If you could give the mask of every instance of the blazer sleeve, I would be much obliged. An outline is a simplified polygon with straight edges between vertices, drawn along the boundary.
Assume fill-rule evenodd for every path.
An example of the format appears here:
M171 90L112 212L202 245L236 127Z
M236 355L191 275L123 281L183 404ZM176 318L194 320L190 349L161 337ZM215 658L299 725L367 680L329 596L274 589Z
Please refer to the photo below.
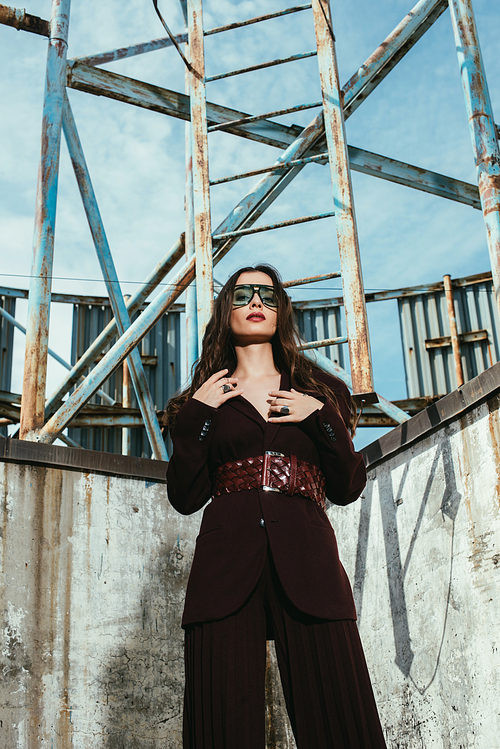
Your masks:
M344 386L346 393L339 394L339 406L341 410L341 415L328 400L321 409L315 411L298 425L314 442L320 455L321 469L326 479L326 497L333 503L339 505L346 505L356 500L360 495L366 483L366 470L362 454L355 451L348 429L350 414L346 405L350 398L347 388Z
M208 462L210 447L219 414L218 410L191 397L178 412L175 426L172 434L173 450L167 469L167 484L169 501L178 512L187 516L197 511L210 499L212 491L212 478L210 474Z

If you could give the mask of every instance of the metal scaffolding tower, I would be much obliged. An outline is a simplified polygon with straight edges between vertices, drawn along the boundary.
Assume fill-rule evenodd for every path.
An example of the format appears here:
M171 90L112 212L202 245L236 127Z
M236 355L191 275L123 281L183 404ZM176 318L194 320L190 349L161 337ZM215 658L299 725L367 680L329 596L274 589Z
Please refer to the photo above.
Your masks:
M334 22L328 0L318 0L247 20L210 29L203 29L203 0L180 0L188 32L173 36L164 21L167 37L83 58L66 59L71 0L53 0L50 22L15 8L0 6L0 23L49 37L28 319L20 433L21 439L52 443L114 371L126 359L153 453L158 460L168 457L136 345L186 290L188 364L195 362L213 301L213 268L243 236L334 216L340 264L332 257L332 272L320 278L342 277L347 336L305 344L306 354L348 383L357 399L371 404L400 424L409 415L374 392L368 327L350 169L353 169L483 209L496 301L500 307L500 150L478 41L471 0L421 0L342 87L337 70ZM149 109L186 121L186 230L131 298L125 302L68 98L67 87ZM477 170L478 187L347 145L344 123L449 6ZM72 368L53 396L46 397L48 334L61 131L65 139L115 317ZM322 100L262 114L249 114L207 101L206 88L210 82L317 56ZM205 75L204 38L296 13L305 14L314 27L317 49L212 76ZM302 169L313 163L329 163L334 211L263 225L256 222ZM210 181L208 134L219 130L283 149L283 154L270 166ZM175 45L186 65L186 95L103 70L99 65ZM253 175L260 179L213 231L211 224L210 193L217 185ZM351 375L317 352L319 348L333 344L348 343ZM320 111L301 132L272 120L282 114L316 108ZM168 286L134 319L148 297L182 258L183 263ZM117 334L119 338L101 359L101 353ZM458 362L458 334L451 337ZM290 281L291 286L319 278Z

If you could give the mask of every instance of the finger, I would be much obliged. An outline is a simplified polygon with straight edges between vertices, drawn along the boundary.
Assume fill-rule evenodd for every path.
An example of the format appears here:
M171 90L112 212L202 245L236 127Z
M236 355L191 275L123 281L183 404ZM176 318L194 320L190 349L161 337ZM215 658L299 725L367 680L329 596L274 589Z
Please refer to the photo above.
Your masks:
M278 390L276 391L269 391L269 395L275 398L283 398L288 399L293 398L292 392L288 391L284 391Z
M221 379L227 374L229 370L228 369L224 369L220 371L213 374L207 381L208 382L216 382Z
M286 415L288 416L274 417L270 417L268 418L268 422L284 423L285 422L293 422L295 418L291 415Z
M228 393L223 394L223 402L230 399L240 395L244 392L242 388L238 390L234 390L226 392Z

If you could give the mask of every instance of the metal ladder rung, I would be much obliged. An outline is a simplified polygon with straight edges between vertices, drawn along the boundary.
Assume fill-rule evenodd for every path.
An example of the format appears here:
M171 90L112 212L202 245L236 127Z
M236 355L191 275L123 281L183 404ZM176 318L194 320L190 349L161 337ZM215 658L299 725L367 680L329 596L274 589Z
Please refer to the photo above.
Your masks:
M222 178L215 180L209 182L211 186L262 174L279 170L283 170L290 169L297 166L301 166L308 163L326 163L328 160L328 152L311 157L306 157L302 159L291 160L284 162L243 173Z
M212 132L225 129L225 128L266 119L273 117L277 117L282 115L323 106L323 102L320 101L307 104L299 105L258 115L250 116L227 122L217 124L208 127L208 132Z
M326 213L302 217L272 224L233 231L215 235L212 236L213 241L219 241L252 234L271 230L321 219L331 217L335 215L334 212L328 212Z
M226 25L208 30L204 32L204 36L207 36L246 26L275 18L309 9L313 6L309 3L304 5L292 7L284 10L249 19L241 22L236 22Z
M310 342L303 344L299 345L299 350L305 350L325 347L347 343L348 341L347 336L342 336L340 337Z
M285 282L282 284L284 288L289 288L307 284L312 283L318 282L329 279L341 277L341 271L336 271L334 272L308 277Z
M230 77L278 65L301 59L305 59L313 56L317 56L317 50L309 52L302 53L285 58L280 58L272 61L229 72L208 77L205 78L205 83Z

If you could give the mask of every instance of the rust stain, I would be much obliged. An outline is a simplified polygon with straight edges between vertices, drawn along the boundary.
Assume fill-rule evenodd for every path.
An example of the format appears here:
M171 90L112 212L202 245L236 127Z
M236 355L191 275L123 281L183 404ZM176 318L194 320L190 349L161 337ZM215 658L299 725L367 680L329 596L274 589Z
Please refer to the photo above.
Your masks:
M488 418L488 425L494 457L494 462L496 474L496 484L497 494L496 492L497 501L500 506L500 446L499 423L499 412L498 407L500 398L498 396L493 400L488 400L487 404L489 409Z

